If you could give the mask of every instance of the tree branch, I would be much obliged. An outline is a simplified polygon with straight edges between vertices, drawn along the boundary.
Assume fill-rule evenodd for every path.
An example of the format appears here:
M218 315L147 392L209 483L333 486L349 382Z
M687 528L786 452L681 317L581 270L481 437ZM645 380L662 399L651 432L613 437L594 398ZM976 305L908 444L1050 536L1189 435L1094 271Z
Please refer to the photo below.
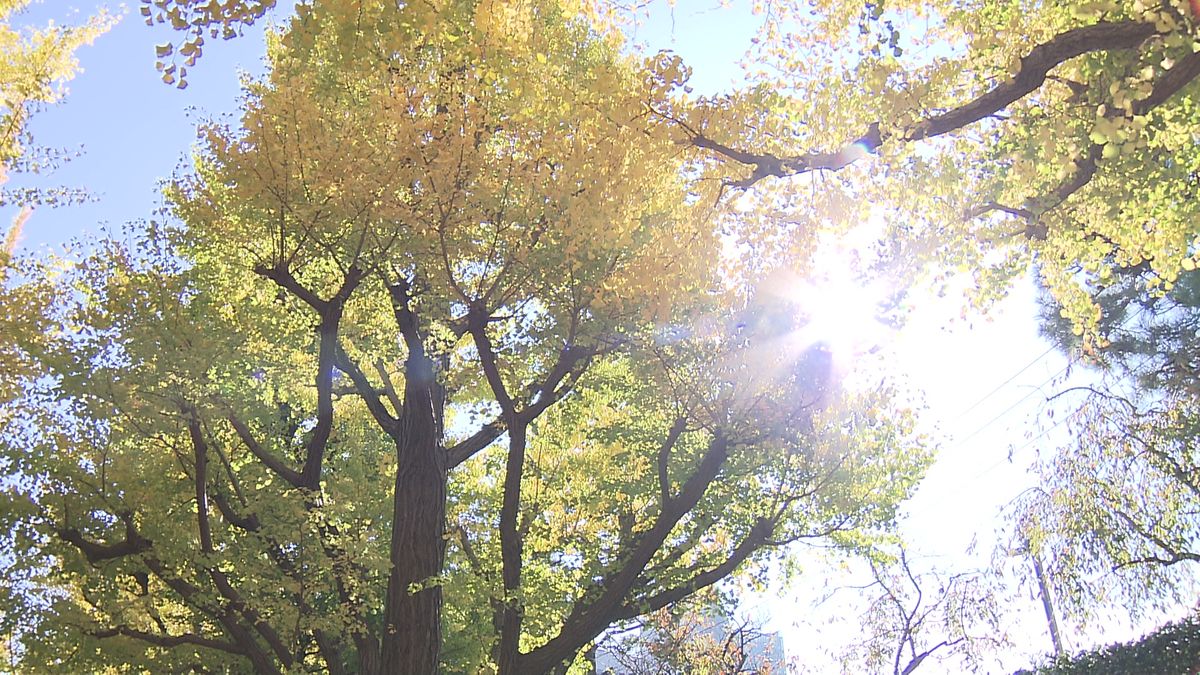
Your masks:
M336 348L336 363L339 369L348 374L355 386L357 393L364 401L372 416L383 430L390 435L394 434L396 430L398 419L390 414L384 405L375 387L371 384L366 375L340 344ZM390 381L385 381L389 395L397 412L401 411L402 407L392 388Z
M471 309L468 315L468 331L472 336L479 354L482 369L495 399L499 405L508 425L511 427L516 420L515 404L509 393L498 368L497 357L494 347L486 331L488 321L487 312L482 308L476 307Z
M341 285L329 300L324 300L299 283L285 263L281 262L273 267L256 266L254 272L271 280L309 305L321 318L317 327L318 337L318 365L315 380L318 401L317 406L316 422L307 445L304 466L300 474L300 487L315 490L319 488L321 468L324 452L333 426L332 383L340 319L345 304L366 275L364 271L353 265L347 269Z
M194 406L185 403L182 411L194 451L195 463L194 475L197 521L201 551L209 556L215 552L208 509L207 474L207 456L208 446L203 434L198 412ZM225 573L214 567L208 569L209 574L221 595L230 603L230 607L246 618L270 647L286 668L290 668L295 658L283 643L275 630L247 603L233 587Z
M680 600L729 576L752 554L764 546L774 528L774 523L765 518L759 518L744 538L722 563L710 569L698 572L690 579L682 584L633 603L625 603L613 616L613 621L630 619L650 611L655 611Z
M182 410L194 453L194 468L193 477L195 488L195 493L198 533L202 552L208 554L213 552L213 543L208 511L207 484L207 444L204 439L197 410L192 405L185 405Z
M319 487L324 453L332 431L334 416L332 393L340 317L341 312L339 306L336 311L331 311L323 318L318 330L318 361L315 382L317 393L316 421L305 449L305 460L300 475L300 487L316 491Z
M1000 111L1041 87L1050 70L1071 59L1090 52L1127 50L1137 48L1156 32L1154 25L1150 23L1128 21L1119 23L1103 22L1066 31L1046 42L1033 47L1027 55L1021 59L1019 69L1015 76L965 104L919 123L901 138L905 141L915 141L942 135L962 128Z
M1104 22L1069 30L1035 47L1022 59L1016 75L964 104L920 122L908 129L900 132L896 139L902 142L914 142L953 132L995 114L1042 86L1050 70L1071 59L1089 52L1135 49L1155 33L1154 24L1128 21L1116 23ZM729 183L734 187L746 188L769 176L783 178L819 170L838 171L877 149L892 137L882 131L883 124L877 122L870 125L865 133L836 151L829 153L810 153L782 157L770 154L753 153L733 148L694 132L689 132L689 141L696 147L711 150L738 163L754 167L750 177Z
M473 435L446 449L448 468L453 468L466 461L476 453L489 446L503 434L507 428L502 419L497 419L486 424Z
M148 556L143 559L148 569L174 591L189 605L213 617L235 641L244 656L250 660L255 672L261 675L278 675L280 671L246 628L239 623L233 613L233 607L227 606L220 610L210 607L205 607L206 603L202 601L203 595L200 588L189 582L169 573L161 562L156 557Z
M660 503L665 505L671 500L669 473L669 464L670 454L676 443L686 427L686 418L681 417L676 419L663 442L657 454L657 467L660 497Z
M232 525L248 532L257 532L261 527L261 523L256 513L251 513L246 516L239 515L230 503L227 497L219 490L215 490L211 496L214 504L216 505L223 518Z
M69 527L57 528L57 534L62 540L73 545L83 553L90 564L95 565L104 561L143 553L151 549L151 541L141 536L134 526L132 513L127 513L120 516L125 525L125 540L114 544L102 544L86 540L78 529Z
M299 488L304 486L300 473L289 467L276 457L267 451L257 442L248 426L237 417L233 412L229 411L226 415L226 419L230 422L238 436L251 452L256 457L266 466L292 486Z
M728 451L728 441L719 432L711 441L696 470L681 487L677 496L664 504L653 526L642 534L615 573L598 582L599 596L591 599L580 598L561 628L559 635L520 658L520 672L544 672L561 662L601 632L622 610L624 600L646 567L680 519L694 508L724 465Z
M236 644L213 639L189 633L174 635L150 633L133 629L127 626L120 626L91 632L91 636L103 639L120 636L127 637L165 648L171 648L182 645L193 645L216 650L235 655L245 655L245 651Z
M395 282L387 285L395 320L411 356L416 353L419 357L425 357L425 348L418 321L410 306L412 298L412 291L410 281L400 276Z
M966 637L960 637L952 641L944 640L915 656L910 660L902 671L900 671L901 675L910 675L927 658L938 650L947 647L952 647L964 641Z
M384 386L384 392L392 406L395 413L395 417L398 418L403 414L403 406L402 401L397 392L386 367L386 365L382 359L376 359L374 366L381 379Z
M1067 179L1051 192L1036 201L1037 209L1031 209L1007 207L993 202L988 202L968 212L965 217L972 219L995 209L1024 219L1030 224L1020 233L1033 240L1044 240L1048 233L1046 225L1040 222L1040 215L1057 207L1089 183L1096 176L1105 145L1092 142L1082 158L1076 162L1075 169ZM1188 54L1156 80L1149 95L1132 103L1131 113L1134 117L1144 115L1168 100L1200 75L1200 52ZM1113 118L1120 116L1120 109L1112 109L1106 117Z
M279 286L291 293L313 309L319 314L324 314L328 307L328 302L320 298L314 293L299 283L283 261L272 267L267 267L263 265L259 265L254 268L255 273L274 282Z

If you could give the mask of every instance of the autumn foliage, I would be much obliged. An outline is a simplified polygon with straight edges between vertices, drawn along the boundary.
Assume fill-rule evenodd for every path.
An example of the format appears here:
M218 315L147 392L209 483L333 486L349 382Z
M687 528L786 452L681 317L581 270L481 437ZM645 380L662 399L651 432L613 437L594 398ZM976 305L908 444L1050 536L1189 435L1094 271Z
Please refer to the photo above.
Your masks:
M694 94L689 64L670 52L641 54L621 41L628 19L615 4L545 0L438 0L406 3L317 0L299 5L270 43L270 74L247 84L239 121L204 125L195 164L168 185L169 216L92 244L72 259L3 259L21 277L3 290L23 299L2 357L20 365L2 379L0 464L8 474L0 515L7 592L0 621L22 672L127 670L284 673L583 672L589 652L611 627L667 607L728 578L758 579L800 539L856 553L887 537L932 457L906 400L887 377L843 388L805 309L778 279L815 277L822 241L861 226L876 235L850 273L891 283L893 310L913 280L966 272L985 305L1034 262L1072 328L1099 349L1097 289L1123 268L1144 269L1153 293L1197 265L1193 86L1200 69L1195 24L1178 3L1161 6L883 3L772 3L743 85L725 94ZM164 80L179 82L211 38L263 17L275 3L151 1L141 15L179 30L183 42L159 47ZM926 27L902 41L897 24Z

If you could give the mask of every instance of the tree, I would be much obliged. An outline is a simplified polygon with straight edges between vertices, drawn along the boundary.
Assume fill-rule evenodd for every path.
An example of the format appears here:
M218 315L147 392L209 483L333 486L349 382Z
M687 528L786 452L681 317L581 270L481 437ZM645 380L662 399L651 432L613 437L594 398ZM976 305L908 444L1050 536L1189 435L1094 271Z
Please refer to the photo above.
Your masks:
M1043 325L1048 336L1074 358L1084 358L1097 369L1099 381L1071 392L1084 395L1061 422L1067 424L1069 442L1048 455L1040 465L1041 485L1016 502L1011 513L1019 538L1030 541L1047 560L1052 583L1070 615L1085 621L1114 602L1137 614L1187 600L1200 553L1195 546L1200 492L1200 465L1194 451L1197 429L1197 380L1194 357L1199 316L1195 271L1184 271L1167 286L1144 263L1130 268L1117 268L1091 291L1102 313L1096 329L1101 347L1086 349L1051 299L1043 300Z
M974 670L978 668L986 651L1004 645L1007 641L1001 628L995 580L982 573L945 574L935 570L917 572L904 547L900 546L896 553L881 548L868 558L873 581L862 590L869 591L869 602L860 619L864 638L848 646L841 655L842 664L848 669L909 675L925 664L956 657Z
M1069 675L1075 673L1082 673L1102 675L1137 672L1184 673L1195 669L1200 660L1200 638L1196 619L1191 617L1167 625L1139 639L1124 644L1111 644L1101 648L1075 654L1039 668L1035 672L1042 675Z
M0 72L0 165L3 169L2 177L7 177L13 170L21 170L38 165L38 155L30 153L31 143L27 130L28 119L40 107L59 101L64 94L64 83L74 75L77 67L74 52L78 47L91 43L110 23L102 14L79 26L49 26L39 30L23 28L14 23L29 4L29 0L2 0L0 4L0 45L4 58Z
M760 623L738 616L726 599L701 594L688 600L653 612L606 637L596 650L596 668L598 672L626 673L632 675L666 675L678 673L718 673L725 675L748 673L767 675L783 667L782 654L774 652L773 647L782 647L778 636L764 632Z
M28 4L28 0L0 0L0 166L0 186L4 185L13 173L40 170L53 161L53 153L37 148L28 134L28 120L39 108L60 101L65 83L76 71L75 49L90 42L108 27L105 16L96 17L79 27L48 27L40 30L22 29L13 23ZM6 233L0 252L0 371L10 374L27 372L29 366L19 345L20 340L35 340L43 331L35 313L22 313L16 309L44 302L45 288L32 283L17 288L8 282L11 274L16 271L13 256L23 226L30 214L32 205L44 200L53 202L53 195L34 191L0 192L0 206L16 205L20 207ZM0 400L8 400L17 393L8 387L14 379L0 379Z
M729 96L688 98L688 66L665 52L635 63L620 55L610 28L620 23L598 3L512 2L354 3L320 0L302 6L274 49L270 79L251 88L240 130L209 127L198 168L171 191L181 226L157 224L128 244L113 240L75 266L47 317L61 326L56 341L30 347L41 368L14 405L27 432L6 439L5 452L26 479L6 496L18 571L46 590L10 599L39 629L21 637L28 669L95 668L134 660L161 669L327 669L334 672L428 672L487 664L501 672L548 672L569 663L609 625L684 598L800 537L823 536L857 548L887 524L927 463L905 413L886 410L886 391L843 410L794 365L807 347L788 343L803 319L766 291L775 268L808 268L822 233L843 230L880 207L891 214L867 273L910 279L924 260L974 273L987 299L1036 255L1048 284L1082 334L1093 335L1097 320L1087 285L1105 266L1146 264L1168 283L1189 260L1194 79L1200 67L1186 4L872 4L773 4L755 59L765 67ZM271 4L162 1L150 3L184 31L251 21ZM902 45L896 21L916 15L932 19ZM919 56L931 44L945 45L961 59ZM809 195L795 188L803 174L824 179Z
M683 599L795 539L822 536L851 547L887 525L927 462L904 411L870 415L870 401L822 419L811 378L793 367L807 346L791 339L799 314L733 329L752 288L727 286L715 270L724 205L713 206L719 184L691 179L667 124L644 109L669 92L670 59L641 72L557 3L446 3L407 6L328 3L301 10L273 52L270 78L250 88L240 130L209 126L204 156L170 191L180 222L105 241L65 274L53 309L56 337L34 353L42 370L13 405L23 433L7 436L4 451L23 479L7 493L5 529L18 556L8 570L32 588L10 600L32 629L19 634L22 670L96 670L132 662L158 670L319 670L373 673L454 671L545 672L567 667L610 625Z

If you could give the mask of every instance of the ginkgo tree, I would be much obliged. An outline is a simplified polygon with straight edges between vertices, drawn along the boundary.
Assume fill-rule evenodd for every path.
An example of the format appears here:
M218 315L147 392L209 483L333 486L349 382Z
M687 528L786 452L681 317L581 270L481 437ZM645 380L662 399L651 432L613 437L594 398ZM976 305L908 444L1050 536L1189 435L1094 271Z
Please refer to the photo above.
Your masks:
M271 48L271 75L249 86L238 127L207 126L194 169L171 186L172 219L101 243L70 267L46 260L31 275L58 284L57 302L36 317L56 331L25 349L39 369L7 405L3 452L16 477L5 491L3 533L16 555L7 572L22 588L4 601L22 671L112 669L365 672L551 672L570 668L609 625L661 608L741 570L760 571L774 549L806 537L861 548L890 523L929 460L907 412L890 402L886 385L868 395L840 392L802 330L806 315L770 282L778 267L806 272L822 235L885 214L881 244L863 263L873 274L907 281L925 260L976 274L985 300L1034 259L1079 332L1095 337L1091 284L1113 266L1148 265L1165 288L1192 261L1196 30L1187 3L813 3L770 3L743 88L717 97L688 96L689 67L675 54L634 57L619 48L624 16L600 2L465 0L407 3L305 2ZM160 48L168 81L199 56L206 30L231 35L274 3L152 0L141 13L185 31L185 44Z
M64 82L76 74L75 50L91 41L107 28L107 19L99 16L80 26L49 26L38 30L17 28L15 20L29 4L26 0L2 0L0 4L0 114L0 186L4 185L13 174L38 169L52 159L52 153L34 146L28 130L29 119L39 108L58 102L64 91ZM41 338L46 325L40 312L28 309L46 307L52 292L50 285L36 279L17 284L12 280L23 271L13 258L24 225L31 213L31 203L54 195L25 190L16 194L0 190L0 205L22 204L0 244L0 370L7 375L0 379L0 400L9 401L20 394L20 379L37 368L29 359L28 344ZM0 638L0 659L7 663L13 662L11 631L6 631ZM0 409L0 429L6 429L12 421ZM0 472L10 468L0 459Z
M107 28L109 21L102 15L77 26L50 26L39 29L19 29L16 22L29 3L25 0L0 0L0 123L0 187L14 174L38 170L53 161L53 152L36 146L28 132L28 120L42 107L53 104L62 98L65 83L76 73L75 49L90 42ZM46 289L36 284L13 287L5 282L13 271L12 258L24 223L31 213L31 203L53 198L49 191L20 190L14 193L4 190L0 192L0 206L20 204L20 208L6 234L0 252L0 370L12 374L24 372L29 365L17 341L35 339L43 332L36 313L24 313L16 310L43 302ZM17 393L8 387L15 378L0 379L0 398L7 400Z
M154 224L141 234L106 241L60 276L60 300L47 312L58 332L33 354L43 369L14 408L5 454L22 479L7 493L5 530L18 557L8 571L25 585L8 615L21 620L21 669L97 670L129 663L158 670L317 671L379 673L452 671L545 672L567 667L610 625L685 598L793 540L821 537L852 547L889 523L928 461L908 415L875 393L834 416L830 378L807 366L812 347L794 338L804 316L777 309L769 322L747 308L788 304L722 278L720 227L730 218L715 181L697 181L667 121L646 111L667 106L675 60L660 60L641 70L592 28L553 3L449 2L401 7L332 2L303 9L273 47L271 75L248 89L240 128L207 127L196 168L169 189L178 224Z

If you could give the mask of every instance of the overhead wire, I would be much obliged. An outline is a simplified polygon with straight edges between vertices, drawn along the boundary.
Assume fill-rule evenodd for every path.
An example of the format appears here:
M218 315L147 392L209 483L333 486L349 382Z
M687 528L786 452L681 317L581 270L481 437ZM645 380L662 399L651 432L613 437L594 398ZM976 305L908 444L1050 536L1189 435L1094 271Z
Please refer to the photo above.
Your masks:
M1043 390L1044 387L1063 375L1074 365L1080 361L1080 355L1073 355L1068 358L1067 364L1012 404L964 437L955 440L950 448L958 448L1010 413L1033 395ZM1048 348L1031 361L991 390L965 410L957 415L955 419L960 419L1010 384L1018 377L1047 356L1058 349L1057 345L1051 344ZM1119 324L1118 328L1124 328L1149 310L1145 307L1140 307Z
M966 436L956 440L950 448L958 448L1010 413L1032 396L1042 391L1044 387L1063 375L1077 362L1077 357L1072 357L1064 367L1039 384L1009 406ZM1005 384L1011 382L1019 373L1006 380Z
M970 406L958 414L958 418L966 415L997 393L1003 388L1047 356L1056 350L1057 346L1052 344L1044 351L1008 378L994 387L994 388L977 400Z

